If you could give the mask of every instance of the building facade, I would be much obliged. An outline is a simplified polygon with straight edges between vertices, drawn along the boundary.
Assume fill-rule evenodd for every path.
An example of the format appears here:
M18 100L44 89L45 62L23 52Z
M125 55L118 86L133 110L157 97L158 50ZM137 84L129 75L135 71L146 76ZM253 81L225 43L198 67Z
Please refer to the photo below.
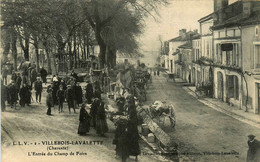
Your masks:
M201 86L201 67L198 63L198 62L201 57L201 41L200 37L197 39L193 39L192 42L192 68L191 77L191 81L197 88L200 84Z
M214 24L212 28L214 33L213 35L214 39L214 77L214 96L222 100L247 111L251 111L255 113L259 113L259 108L258 104L259 98L258 90L259 80L257 76L258 75L257 71L260 60L258 60L258 44L259 40L258 35L258 26L260 18L260 2L258 1L243 0L224 7L213 14Z

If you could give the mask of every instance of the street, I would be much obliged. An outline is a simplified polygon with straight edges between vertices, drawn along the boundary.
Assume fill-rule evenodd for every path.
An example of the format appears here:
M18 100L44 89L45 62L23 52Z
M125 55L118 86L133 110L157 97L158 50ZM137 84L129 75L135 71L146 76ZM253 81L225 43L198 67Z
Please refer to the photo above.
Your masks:
M179 145L179 150L184 154L191 154L186 156L191 160L198 161L225 161L229 162L238 161L245 161L248 147L247 144L247 135L254 134L258 138L260 137L260 133L259 129L250 125L241 122L215 110L205 105L192 96L187 93L182 87L186 83L179 83L167 82L165 78L161 75L159 76L153 76L153 83L149 86L148 95L147 93L148 99L147 104L150 104L156 100L165 101L174 105L176 113L177 123L175 129L169 127L165 127L165 131L173 137Z
M46 92L44 92L42 105L34 103L30 106L23 108L18 107L18 111L7 107L6 111L1 113L1 134L2 144L1 151L2 155L1 160L4 162L21 162L28 161L26 162L53 161L121 161L115 158L115 145L112 145L112 141L114 137L115 126L111 121L107 120L110 132L106 133L106 137L102 137L98 136L93 128L92 128L87 136L79 136L77 133L79 121L79 109L76 109L77 113L68 114L67 104L64 105L64 113L58 113L57 106L52 110L53 116L47 116L45 102ZM139 161L160 161L157 155L151 155L152 153L148 147L140 140L141 154L139 157ZM62 145L52 145L55 141L59 142L64 141L69 141L70 144ZM62 150L54 150L55 148L59 149L64 146L69 148ZM130 157L127 161L134 161L134 157ZM74 156L69 154L74 151ZM47 155L49 151L53 155ZM51 149L53 150L46 150Z

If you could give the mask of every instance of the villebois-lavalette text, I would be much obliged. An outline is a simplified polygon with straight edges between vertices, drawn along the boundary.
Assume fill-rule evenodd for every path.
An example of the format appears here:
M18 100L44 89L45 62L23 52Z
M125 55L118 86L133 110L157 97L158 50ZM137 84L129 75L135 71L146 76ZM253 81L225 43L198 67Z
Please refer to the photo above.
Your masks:
M17 145L21 146L26 145L26 146L33 145L102 145L103 143L103 141L43 141L37 142L21 141L13 141L13 144L14 146Z

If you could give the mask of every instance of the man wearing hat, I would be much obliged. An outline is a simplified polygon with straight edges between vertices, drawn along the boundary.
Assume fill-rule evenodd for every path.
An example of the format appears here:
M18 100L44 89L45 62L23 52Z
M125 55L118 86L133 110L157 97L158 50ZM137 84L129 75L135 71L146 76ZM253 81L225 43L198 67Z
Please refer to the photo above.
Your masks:
M40 101L38 102L41 103L41 99L42 87L42 80L41 82L40 77L37 77L37 79L34 83L34 88L36 92L36 102ZM38 99L39 97L39 101Z
M249 136L248 134L248 146L249 148L247 154L247 162L259 162L260 160L260 144L258 140L256 140L254 135L250 134Z
M60 84L59 89L56 94L57 100L58 100L59 108L59 112L63 112L63 107L64 99L64 95L65 93L63 89L63 85L61 85Z
M70 109L71 108L73 108L75 114L76 111L75 110L73 99L74 101L74 94L76 93L73 93L73 88L72 90L71 85L68 85L66 90L65 93L65 97L67 101L68 105L69 113L71 112Z
M12 80L10 84L8 86L8 93L9 91L8 96L9 94L11 108L13 108L13 105L16 110L16 103L18 99L17 85L16 87L15 81Z

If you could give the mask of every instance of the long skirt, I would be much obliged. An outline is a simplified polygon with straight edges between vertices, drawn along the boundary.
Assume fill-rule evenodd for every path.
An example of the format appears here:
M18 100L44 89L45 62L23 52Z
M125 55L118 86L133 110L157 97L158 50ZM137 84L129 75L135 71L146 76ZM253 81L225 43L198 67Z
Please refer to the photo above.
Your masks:
M121 156L122 161L125 161L129 156L128 141L128 137L126 132L122 133L120 137L118 139L118 143L116 145L116 156L117 154L120 158Z
M6 107L5 102L6 101L1 99L1 108L2 112L4 112Z
M96 133L102 135L107 132L108 132L108 126L106 120L107 119L102 119L96 118Z
M139 141L139 136L138 132L137 125L132 123L129 123L128 126L128 138L129 142L128 147L129 155L132 156L136 156L140 154L140 149L138 139Z
M47 113L45 114L50 115L51 115L51 107L52 106L48 105Z
M87 133L88 131L89 133L90 127L90 121L88 120L82 120L84 121L80 121L78 129L78 134L82 135Z

